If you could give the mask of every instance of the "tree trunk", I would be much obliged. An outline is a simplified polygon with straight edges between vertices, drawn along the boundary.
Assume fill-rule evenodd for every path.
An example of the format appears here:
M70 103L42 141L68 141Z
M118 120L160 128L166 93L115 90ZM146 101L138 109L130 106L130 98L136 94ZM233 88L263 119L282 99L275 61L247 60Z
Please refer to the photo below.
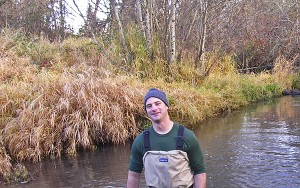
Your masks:
M203 27L204 27L202 32L201 49L201 54L200 58L201 64L201 74L204 75L206 67L205 54L206 53L205 48L206 39L207 25L207 7L205 10L204 20L204 24Z
M143 19L141 5L140 0L136 0L136 11L137 21L139 26L144 38L146 39L145 28L144 29Z
M146 32L145 30L146 38L146 45L149 57L153 56L152 55L152 44L151 31L150 22L149 7L150 3L145 0L143 2L143 4L145 12L145 18Z
M89 27L92 27L88 24L89 29L91 32L93 40L97 45L100 51L101 49L102 51L102 46L98 41L95 35L95 34L91 28ZM74 1L76 0L73 0L73 3L77 10L79 15L84 21L85 24L87 24L87 21L79 8L76 2ZM103 53L105 55L103 55L109 62L113 62L112 61L109 57L104 51Z
M164 8L163 9L163 25L160 39L161 37L162 45L161 50L163 53L163 57L166 61L169 57L169 52L168 48L170 29L170 24L168 11L168 0L164 0L163 3Z
M182 58L183 49L185 48L187 44L186 43L186 42L188 39L190 35L191 31L193 27L198 14L198 10L197 8L194 14L193 19L191 24L189 24L189 28L187 32L184 36L183 42L183 46L181 47L179 52L178 54L177 61L179 61L180 62Z
M64 4L64 0L59 0L60 14L60 22L59 33L60 37L64 38L65 36L65 18L66 8Z
M97 0L95 3L94 12L93 10L92 24L92 28L94 31L95 27L97 27L97 15L99 7L100 1L101 0Z
M112 4L115 16L115 18L119 28L119 33L120 37L123 47L126 57L126 61L129 62L131 61L131 55L128 49L126 42L124 33L121 21L119 16L119 12L117 7L115 5L115 0L112 1L113 4Z
M207 1L202 1L200 5L200 19L201 21L199 25L200 34L198 47L197 56L195 60L195 68L198 68L199 60L201 63L200 71L201 75L204 75L205 73L205 68L206 64L205 59L205 45L206 39L207 21L207 14L208 12Z
M171 21L170 26L170 53L169 64L172 64L175 60L175 55L176 43L175 45L176 39L175 33L176 19L175 21L176 17L176 0L171 0L171 18L170 23Z
M154 14L155 0L150 0L149 6L150 18L150 25L151 31L150 29L151 37L153 40L153 31L154 33L153 28L153 18Z

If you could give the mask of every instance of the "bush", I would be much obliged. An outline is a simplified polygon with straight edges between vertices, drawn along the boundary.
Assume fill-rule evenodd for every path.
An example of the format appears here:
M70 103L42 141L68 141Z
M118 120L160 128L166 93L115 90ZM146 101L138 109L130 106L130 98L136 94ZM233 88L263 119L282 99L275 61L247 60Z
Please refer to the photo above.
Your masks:
M298 73L294 75L292 83L292 88L295 89L300 89L300 73Z

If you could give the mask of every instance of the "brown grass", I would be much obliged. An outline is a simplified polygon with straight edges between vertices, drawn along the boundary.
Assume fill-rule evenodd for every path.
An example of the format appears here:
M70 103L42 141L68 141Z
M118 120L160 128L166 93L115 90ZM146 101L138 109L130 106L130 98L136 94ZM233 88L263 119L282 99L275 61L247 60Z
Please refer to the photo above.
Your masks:
M82 76L82 78L68 78L67 80L61 79L48 85L40 95L35 98L23 108L18 116L10 121L6 126L4 130L5 140L8 145L9 152L19 160L31 159L38 162L43 156L60 156L65 151L71 155L76 155L78 148L93 148L96 144L112 142L113 143L123 143L130 138L134 137L138 132L138 120L143 113L143 109L140 103L142 94L136 89L131 88L125 83L117 83L113 80L96 79Z
M60 52L52 45L52 56L47 53L46 60L51 59L51 66L43 67L33 61L34 57L44 61L43 54L47 52L47 48L50 44L45 41L36 46L41 50L31 49L26 49L32 56L18 56L14 51L15 42L8 38L0 38L0 154L0 175L5 179L10 179L13 173L25 180L28 174L22 165L12 166L11 161L20 162L26 160L39 161L43 158L52 157L59 157L64 154L75 156L80 148L93 150L98 144L112 143L121 144L136 136L146 126L147 122L143 106L143 96L149 88L156 87L165 91L171 105L171 111L172 120L189 125L194 124L229 109L236 109L246 104L250 101L258 100L270 92L268 96L272 97L277 86L273 76L268 74L245 76L238 75L231 68L229 60L225 59L225 64L219 63L209 77L203 79L198 72L186 64L180 64L172 65L169 70L161 68L165 62L158 60L149 67L150 61L143 59L146 54L139 56L139 62L135 62L130 68L119 70L117 66L105 62L105 58L97 55L98 51L90 41L79 40L79 44L72 40L67 40L59 46ZM287 78L286 74L280 74L281 78ZM111 59L114 53L109 53ZM224 75L218 71L227 72ZM113 74L114 71L123 74ZM281 71L275 71L278 75ZM24 172L24 176L19 174Z
M127 83L127 79L110 77L111 73L107 70L82 64L67 68L65 65L58 63L48 68L42 68L35 64L32 64L29 58L18 57L10 51L6 51L2 49L0 59L0 113L1 146L0 149L0 176L7 181L14 176L20 176L20 173L24 172L24 165L22 168L12 167L11 158L17 161L29 160L38 161L45 157L58 157L64 154L73 155L77 154L78 149L94 149L98 144L111 143L124 143L129 139L137 135L142 126L139 120L144 118L144 111L142 105L142 96L145 91L132 87Z
M8 178L10 175L12 171L12 168L11 159L9 155L7 153L3 143L2 138L0 138L0 177L2 177L6 182L8 179Z
M281 84L284 86L288 86L288 88L291 88L292 83L292 79L294 70L294 65L295 61L289 61L283 56L278 56L275 61L274 63L273 74L275 75L276 81L276 82Z

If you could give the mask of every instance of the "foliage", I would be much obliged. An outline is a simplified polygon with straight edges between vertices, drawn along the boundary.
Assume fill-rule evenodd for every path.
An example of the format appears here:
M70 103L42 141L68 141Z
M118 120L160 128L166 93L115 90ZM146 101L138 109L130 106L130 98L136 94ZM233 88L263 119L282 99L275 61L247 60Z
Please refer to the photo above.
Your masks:
M291 87L295 89L300 89L300 74L298 71L298 73L294 75L292 83L292 86Z
M164 60L157 58L151 60L143 48L143 42L137 33L133 31L132 36L128 36L135 59L129 66L123 62L117 41L113 41L109 50L98 49L99 44L95 44L93 40L85 38L81 39L70 38L61 43L51 43L44 40L37 40L33 42L19 34L10 38L5 34L0 36L0 41L3 41L0 51L0 144L0 175L7 181L11 179L11 175L15 173L16 180L27 181L28 175L23 166L15 167L11 161L19 162L28 160L39 161L45 158L55 158L65 154L75 156L79 149L86 149L93 150L100 144L110 143L119 144L133 138L149 124L144 112L142 101L143 95L152 86L166 91L171 105L171 115L173 120L190 126L198 122L226 111L237 109L251 102L263 100L280 95L283 88L291 86L290 73L279 59L274 73L266 73L246 75L238 74L233 67L233 62L229 55L222 56L213 54L207 54L209 65L215 66L206 77L201 77L198 70L193 68L193 61L186 61L178 62L168 66ZM31 62L37 58L42 59L51 59L51 66L42 66ZM32 46L43 48L50 53L38 53ZM108 59L112 59L115 63L108 62Z
M275 77L268 74L261 73L263 74L256 75L252 75L245 77L241 80L241 84L243 88L242 91L243 93L246 97L248 102L253 102L261 100L266 100L276 96L280 96L282 91L283 91L282 85L275 82Z
M18 160L31 159L38 162L44 156L50 156L54 157L61 156L62 152L71 155L76 155L78 148L87 148L92 149L96 144L109 142L118 143L122 143L136 135L138 130L136 126L139 118L138 114L141 114L142 109L138 102L139 98L134 96L139 92L134 92L133 88L128 87L126 83L119 83L109 79L105 80L92 78L86 75L76 78L66 75L62 75L59 79L43 86L43 91L39 93L40 95L34 98L24 106L19 115L8 123L4 131L5 141L8 145L9 152ZM22 131L22 135L18 134Z
M30 181L31 179L29 171L27 170L25 166L20 163L17 163L13 169L11 174L9 175L8 180L9 178L8 182L12 182L10 181L17 182L26 183Z
M235 62L231 54L219 54L221 53L217 51L215 52L208 52L206 56L207 56L207 71L206 69L207 75L212 74L232 74L237 73L237 71L235 67Z
M14 32L8 29L3 31L2 36L6 41L2 47L3 48L1 49L8 50L12 49L15 53L16 55L21 56L26 56L31 58L32 62L32 63L40 65L44 62L48 62L53 60L55 56L56 55L54 54L59 52L59 50L56 46L52 44L46 39L42 37L40 38L30 38L23 33L22 31L18 31Z
M60 54L61 61L66 62L70 65L81 64L81 63L98 64L101 57L100 55L99 57L100 50L100 46L91 39L82 37L84 38L77 38L79 39L73 38L68 38L61 43L56 46L60 49ZM101 43L101 40L97 40L97 42ZM103 45L102 43L101 46Z
M11 157L10 157L5 148L4 145L2 138L1 136L0 139L0 177L2 178L6 181L8 181L10 175L12 171Z
M294 64L296 62L287 60L284 56L278 56L275 61L274 64L273 72L275 79L274 81L277 83L281 83L282 85L282 87L291 88L292 84L292 83Z

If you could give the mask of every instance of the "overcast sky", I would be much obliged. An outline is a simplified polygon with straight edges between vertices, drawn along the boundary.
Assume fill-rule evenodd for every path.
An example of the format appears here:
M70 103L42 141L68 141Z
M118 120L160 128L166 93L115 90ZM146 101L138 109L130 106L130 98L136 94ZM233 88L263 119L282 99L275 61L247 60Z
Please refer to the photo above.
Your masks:
M70 14L66 19L67 23L70 24L73 29L75 33L78 33L79 28L84 25L84 20L79 15L78 11L73 2L73 0L66 0L67 4L68 12L69 10ZM91 1L89 0L75 0L75 1L78 6L78 7L83 15L86 16L86 10L87 12L88 3ZM100 12L99 11L97 15L98 19L99 17L106 18L106 15ZM100 5L102 10L104 7ZM94 5L92 2L91 5Z
M79 16L77 9L74 5L73 0L66 0L66 1L68 4L68 9L71 14L67 18L67 23L71 25L71 27L73 27L75 33L78 33L78 30L84 23L83 19ZM88 1L86 0L77 0L75 1L78 6L81 10L82 14L86 15L85 14L87 9Z

